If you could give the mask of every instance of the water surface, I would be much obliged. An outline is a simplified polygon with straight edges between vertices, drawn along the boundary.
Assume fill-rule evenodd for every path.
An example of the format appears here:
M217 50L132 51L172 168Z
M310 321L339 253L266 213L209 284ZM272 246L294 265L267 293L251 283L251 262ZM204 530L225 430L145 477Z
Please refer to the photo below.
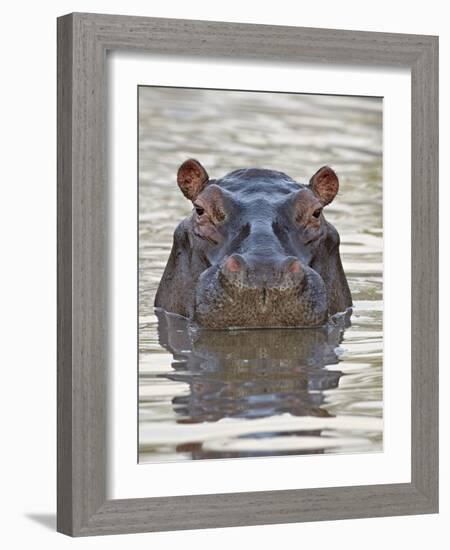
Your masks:
M139 462L315 453L373 452L382 450L382 106L381 99L368 98L140 87L139 95ZM190 156L199 159L213 179L243 166L281 170L304 184L321 165L330 164L340 176L340 191L334 202L326 208L326 218L335 225L341 236L341 254L354 301L354 310L350 320L342 316L323 329L283 330L195 331L182 318L153 310L155 292L170 251L174 227L192 208L176 187L176 168Z

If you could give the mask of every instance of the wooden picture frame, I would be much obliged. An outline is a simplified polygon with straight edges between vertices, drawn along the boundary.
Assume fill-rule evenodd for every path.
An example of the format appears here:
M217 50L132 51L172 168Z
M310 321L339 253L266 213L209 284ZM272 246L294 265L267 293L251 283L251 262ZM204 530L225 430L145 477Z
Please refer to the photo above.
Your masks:
M438 512L438 37L428 36L289 27L74 13L58 18L58 483L57 530L73 536L251 525L429 513ZM119 500L106 499L106 402L108 322L107 280L108 228L108 183L106 171L106 51L123 49L154 54L209 56L262 60L402 67L411 69L412 95L412 263L412 310L411 483L182 496Z

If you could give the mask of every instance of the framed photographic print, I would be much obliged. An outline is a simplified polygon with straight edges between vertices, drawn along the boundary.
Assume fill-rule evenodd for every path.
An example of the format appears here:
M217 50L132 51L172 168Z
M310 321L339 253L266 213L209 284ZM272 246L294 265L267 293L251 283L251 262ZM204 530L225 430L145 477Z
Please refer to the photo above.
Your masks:
M438 512L437 294L438 44L437 37L88 14L71 14L58 19L58 530L72 536L307 521Z

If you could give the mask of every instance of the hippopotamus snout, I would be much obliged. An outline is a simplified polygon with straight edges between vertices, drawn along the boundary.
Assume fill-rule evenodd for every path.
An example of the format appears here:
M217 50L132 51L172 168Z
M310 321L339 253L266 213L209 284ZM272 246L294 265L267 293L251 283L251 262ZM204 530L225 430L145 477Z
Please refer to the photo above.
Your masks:
M310 267L302 265L298 258L291 256L272 258L259 258L238 254L229 255L220 267L213 267L206 271L200 279L196 294L195 310L193 318L199 325L206 328L250 327L321 326L327 321L328 305L327 293L323 279Z
M271 259L247 256L239 254L231 254L224 262L220 270L220 280L226 287L240 291L247 289L259 289L266 294L268 290L278 289L279 290L297 288L300 292L304 278L304 271L299 260L293 256L288 256Z

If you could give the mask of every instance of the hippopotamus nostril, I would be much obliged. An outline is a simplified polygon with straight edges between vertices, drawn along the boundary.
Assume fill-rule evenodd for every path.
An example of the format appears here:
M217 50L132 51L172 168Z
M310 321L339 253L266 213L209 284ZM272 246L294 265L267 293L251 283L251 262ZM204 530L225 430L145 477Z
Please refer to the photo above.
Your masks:
M231 254L224 262L219 270L219 279L224 288L228 288L228 291L242 290L246 284L247 279L248 265L244 258L239 254Z
M300 262L296 257L291 256L282 261L280 270L282 274L295 273L300 273L304 270L303 269Z
M242 256L237 254L233 254L227 258L224 264L223 271L228 271L232 273L237 273L243 271L245 265L245 261Z

